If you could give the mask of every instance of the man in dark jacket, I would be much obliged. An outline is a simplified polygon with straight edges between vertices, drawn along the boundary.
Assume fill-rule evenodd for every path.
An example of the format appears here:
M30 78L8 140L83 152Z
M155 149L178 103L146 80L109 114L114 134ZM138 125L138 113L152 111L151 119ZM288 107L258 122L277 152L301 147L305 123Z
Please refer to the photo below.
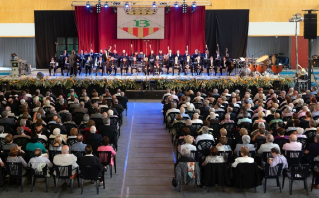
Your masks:
M89 166L93 167L96 166L98 170L98 175L100 178L100 182L103 182L102 178L102 174L103 166L99 158L93 155L93 150L91 145L87 145L85 148L85 153L86 155L78 159L78 164L80 168L81 171L83 171L85 166Z
M115 126L110 124L110 120L109 118L105 118L104 120L103 118L103 125L100 125L98 129L100 135L101 133L102 137L107 136L109 139L111 144L114 143L116 144L117 142L117 131L115 127Z

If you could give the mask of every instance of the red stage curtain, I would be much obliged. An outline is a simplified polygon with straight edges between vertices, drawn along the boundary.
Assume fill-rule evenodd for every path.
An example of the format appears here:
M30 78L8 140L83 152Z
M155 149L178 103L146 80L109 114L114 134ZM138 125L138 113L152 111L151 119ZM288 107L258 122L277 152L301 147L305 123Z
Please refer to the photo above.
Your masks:
M191 13L191 9L189 6L187 14L182 14L182 7L176 8L172 7L170 12L165 14L165 39L149 39L147 46L143 39L117 39L117 14L113 12L113 8L102 8L101 13L97 15L94 7L91 14L86 7L76 7L75 11L79 37L79 49L87 50L90 48L91 42L95 52L101 49L112 47L113 50L115 44L119 55L124 48L131 55L131 43L133 47L133 51L142 51L145 53L147 48L147 55L150 51L149 44L155 52L156 55L161 48L165 54L167 52L168 46L174 53L179 49L183 55L187 45L189 49L190 54L194 53L194 49L199 49L201 53L204 53L205 45L205 7L201 6L197 7L195 12Z

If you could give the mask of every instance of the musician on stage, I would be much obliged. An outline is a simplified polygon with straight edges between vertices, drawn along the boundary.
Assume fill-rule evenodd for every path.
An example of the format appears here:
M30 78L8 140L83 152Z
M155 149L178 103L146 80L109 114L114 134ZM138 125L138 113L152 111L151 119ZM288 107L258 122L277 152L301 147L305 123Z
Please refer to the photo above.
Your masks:
M159 56L156 56L156 59L154 63L153 73L153 77L155 73L157 73L161 74L161 62Z
M106 49L104 49L104 53L102 55L102 60L105 62L107 62L108 58L108 50Z
M228 57L223 57L222 65L224 69L225 68L226 68L229 75L229 77L232 70L231 66L231 62L226 58Z
M93 66L93 62L91 56L88 56L88 57L85 64L86 75L86 77L89 70L89 75L91 75L92 70Z
M89 54L92 60L93 60L94 56L94 54L93 49L91 49Z
M77 66L77 62L79 58L75 53L75 50L72 50L72 52L70 56L69 57L69 64L70 76L77 76L77 72L78 70Z
M68 69L67 75L68 77L69 69L70 71L68 58L66 55L64 58L64 61L62 61L61 65L57 67L56 66L54 71L56 74L56 70L59 68L61 68L61 73L63 77L64 75L64 69Z
M80 50L79 59L80 57L79 63L80 61L80 67L81 69L85 67L85 53L84 55L83 50ZM81 74L80 72L79 76Z
M184 53L182 61L184 62L184 60L186 60L188 55L189 57L190 55L188 52L188 50L185 50L185 53Z
M54 72L53 75L54 77L55 75L55 63L56 65L54 58L55 57L51 57L49 68L49 74L51 77L51 72L52 68Z
M193 61L194 67L193 65L196 75L201 75L201 73L203 70L202 64L201 61L201 57L199 56L198 55L196 59L194 63Z
M144 53L142 52L144 51L140 51L139 55L138 56L137 61L142 61L145 57Z
M178 57L178 60L181 61L182 59L182 55L180 54L180 50L177 50L176 55L175 53L175 57Z
M198 49L195 49L195 52L192 57L192 60L195 61L198 56L200 56Z
M204 54L202 54L202 59L204 64L203 64L206 68L207 66L207 64L210 59L209 55L209 51L207 50L206 49Z
M174 77L174 70L177 69L178 70L178 74L179 76L182 68L182 66L180 62L180 61L176 55L175 58L175 59L172 66L173 75Z
M147 56L146 58L145 58L141 60L142 64L142 68L144 73L145 73L145 77L147 75L149 75L149 64Z
M186 70L190 69L190 70L192 73L193 76L193 70L192 61L190 57L190 55L188 55L184 61L184 65L183 63L184 67L184 72L186 76Z
M100 49L99 56L100 58L103 54L103 50L101 49Z
M126 50L123 50L120 57L120 62L122 62L125 57L127 61L128 59L128 53L127 55Z
M127 75L129 64L127 60L128 59L124 57L123 60L120 65L121 72L121 76L123 72L124 69L126 75ZM135 57L134 56L133 61L134 59L135 58L135 63L136 62L136 58ZM131 71L132 73L132 68Z
M137 61L138 59L138 55L139 57L138 51L135 51L134 55L133 53L132 55L133 59L135 57Z
M159 60L163 60L164 56L164 55L162 51L163 50L159 50L159 54L157 55L159 58Z
M163 71L164 68L168 71L165 73L169 74L169 60L167 55L164 55L162 69L162 73L164 73L164 69Z
M102 70L102 76L104 76L104 71L106 74L106 62L103 61L102 56L99 56L99 59L96 64L97 65L96 70L96 76L97 76L100 69Z
M118 59L116 59L112 56L109 62L108 70L108 74L111 75L112 74L112 70L116 71L115 72L115 76L117 72Z
M135 69L137 73L137 55L136 57L134 56L132 61L131 64L131 75L133 75L133 70ZM122 70L122 67L121 68Z
M214 59L212 55L209 60L208 60L206 64L207 64L207 73L209 77L210 73L209 72L214 70L215 72L215 77L217 73L217 67L214 67ZM213 71L211 74L213 75Z
M115 58L113 59L118 61L120 57L118 53L117 54L117 50L113 50L113 51L114 52L109 55Z
M151 50L151 52L148 58L149 67L153 67L154 66L155 58L156 60L156 55L155 55L153 50Z
M216 54L215 52L214 57L215 61L216 59L219 60L221 59L220 55L218 50L216 50Z
M68 57L67 50L64 50L63 57L65 60L65 57Z

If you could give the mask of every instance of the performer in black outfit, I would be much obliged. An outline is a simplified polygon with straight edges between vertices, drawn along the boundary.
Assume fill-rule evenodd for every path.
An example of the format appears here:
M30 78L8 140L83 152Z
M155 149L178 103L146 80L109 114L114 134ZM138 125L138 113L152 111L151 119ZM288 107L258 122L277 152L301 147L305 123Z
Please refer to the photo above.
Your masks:
M112 56L109 62L108 71L109 75L113 74L112 73L112 70L114 70L116 76L117 70L118 60L113 57Z
M227 68L227 71L230 76L231 70L232 72L231 66L231 62L226 58L228 57L223 57L223 59L222 64L223 68Z
M106 64L107 63L103 61L102 56L100 56L98 61L97 61L96 76L97 76L100 69L102 70L102 76L104 76L104 71L106 74L106 68L105 70Z
M89 74L90 76L92 71L93 65L93 61L92 61L90 56L89 55L85 64L86 75L86 77L89 70Z
M154 62L156 58L156 55L155 55L153 50L151 50L151 52L148 58L149 67L153 67L154 66Z
M79 75L81 75L82 69L83 68L85 68L85 61L86 63L84 52L83 54L83 50L81 50L79 56L79 65L78 72L79 70Z
M164 56L164 55L162 51L163 50L159 50L159 54L157 55L159 58L159 60L163 60Z
M194 63L193 61L194 67L193 65L196 75L201 75L201 73L203 70L201 61L201 57L199 56L198 55L196 59Z
M133 72L134 68L137 73L137 62L138 56L137 58L138 54L135 58L135 55L133 58L133 62L132 60L130 66L131 64L131 75L133 75ZM125 64L127 64L126 68L128 68L128 63ZM122 67L121 68L122 70ZM127 71L126 72L127 74Z
M70 73L70 77L71 75L73 76L77 76L77 62L79 58L75 53L74 49L73 51L72 49L72 53L69 57L69 69L71 70Z
M182 66L180 62L180 61L177 56L175 56L175 60L174 60L172 68L173 72L173 77L174 75L174 71L175 69L178 70L178 74L179 76L182 68Z
M69 72L69 64L68 57L65 56L63 62L62 60L59 66L54 68L54 72L56 73L56 71L59 67L61 69L61 73L63 77L64 75L64 69L68 69L68 71L67 76Z
M215 72L215 77L217 73L217 67L214 67L214 60L212 55L209 60L208 62L207 60L207 73L209 77L210 73L209 72L214 70ZM211 74L213 75L213 71Z
M192 60L195 61L198 56L200 56L198 49L195 49L195 52L192 57Z
M186 60L188 55L189 57L190 55L188 52L188 50L185 50L185 52L182 59L183 63L185 59Z
M163 71L164 68L167 70L166 73L169 74L169 60L167 55L164 55L162 69L162 73L164 73L164 69Z
M123 62L122 60L120 67L121 71L121 76L123 72L124 69L126 75L127 75L128 69L129 64L126 58L123 58Z
M184 61L184 65L183 63L184 67L184 72L186 76L186 70L190 69L190 70L192 73L193 76L193 70L192 61L189 55L188 55Z

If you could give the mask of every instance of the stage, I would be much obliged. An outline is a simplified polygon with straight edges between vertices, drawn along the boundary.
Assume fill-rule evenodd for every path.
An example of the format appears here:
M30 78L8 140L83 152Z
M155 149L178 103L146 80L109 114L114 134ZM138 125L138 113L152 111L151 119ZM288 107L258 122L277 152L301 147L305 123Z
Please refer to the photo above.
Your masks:
M273 87L275 82L281 86L291 86L293 81L290 75L275 75L269 74L266 76L260 76L254 77L234 75L228 76L224 75L208 76L206 72L199 76L185 75L184 74L178 75L166 74L145 76L145 73L135 73L121 76L120 74L109 76L101 76L101 73L97 76L93 74L86 76L84 72L79 76L74 77L66 76L61 76L61 72L54 76L49 76L49 70L37 69L32 71L29 75L22 77L14 78L9 75L5 76L0 79L1 85L6 84L16 89L26 88L31 86L47 88L60 87L67 89L72 88L70 87L86 88L90 86L98 88L107 88L112 89L121 88L125 90L162 90L168 88L175 89L179 88L184 89L199 89L204 88L208 89L219 88L226 88L241 87L245 88L260 87ZM44 79L37 79L37 73L41 71L44 75Z

